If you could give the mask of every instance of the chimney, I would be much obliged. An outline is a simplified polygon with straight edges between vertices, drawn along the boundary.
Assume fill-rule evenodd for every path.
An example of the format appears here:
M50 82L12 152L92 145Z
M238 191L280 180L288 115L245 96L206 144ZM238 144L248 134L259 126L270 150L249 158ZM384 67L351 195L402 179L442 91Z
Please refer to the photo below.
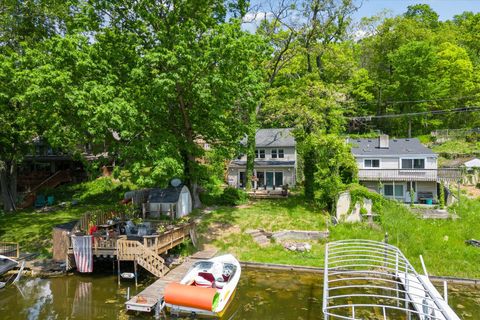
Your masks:
M379 148L384 149L388 149L389 147L389 136L385 134L383 134L379 136Z

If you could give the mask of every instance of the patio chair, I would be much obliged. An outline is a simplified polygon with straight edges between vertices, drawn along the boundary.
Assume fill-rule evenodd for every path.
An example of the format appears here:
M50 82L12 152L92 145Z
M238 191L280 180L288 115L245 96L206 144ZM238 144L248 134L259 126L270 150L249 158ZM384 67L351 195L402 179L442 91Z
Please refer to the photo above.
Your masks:
M34 203L35 208L40 208L44 207L47 203L45 196L40 194L41 195L37 195L35 201L35 205Z
M54 196L48 196L47 199L47 204L48 206L52 206L54 203Z

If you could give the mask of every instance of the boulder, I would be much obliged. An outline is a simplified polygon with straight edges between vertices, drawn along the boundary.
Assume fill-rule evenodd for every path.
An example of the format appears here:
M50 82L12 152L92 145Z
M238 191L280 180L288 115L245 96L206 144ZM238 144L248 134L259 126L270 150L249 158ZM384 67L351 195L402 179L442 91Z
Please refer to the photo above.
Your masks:
M337 221L342 221L347 214L349 213L351 202L351 197L350 192L346 191L339 194L338 199L336 205L336 217Z
M351 213L346 217L345 222L353 223L362 221L362 217L360 212L362 207L360 204L361 203L356 202L354 207Z

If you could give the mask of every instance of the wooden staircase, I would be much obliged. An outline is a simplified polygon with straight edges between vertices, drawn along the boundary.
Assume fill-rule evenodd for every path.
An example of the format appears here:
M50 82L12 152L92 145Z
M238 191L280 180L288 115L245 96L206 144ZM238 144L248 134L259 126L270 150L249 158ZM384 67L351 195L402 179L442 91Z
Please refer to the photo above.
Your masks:
M34 204L36 195L36 191L37 191L41 188L55 188L61 184L72 181L72 177L69 170L61 170L56 172L52 175L42 181L38 184L32 188L25 194L24 199L22 203L18 205L18 208L25 208L30 207Z
M121 261L135 261L141 266L148 271L154 275L158 277L162 277L170 270L165 264L164 259L155 252L141 243L137 241L127 240L123 239L119 239L117 242L117 259Z

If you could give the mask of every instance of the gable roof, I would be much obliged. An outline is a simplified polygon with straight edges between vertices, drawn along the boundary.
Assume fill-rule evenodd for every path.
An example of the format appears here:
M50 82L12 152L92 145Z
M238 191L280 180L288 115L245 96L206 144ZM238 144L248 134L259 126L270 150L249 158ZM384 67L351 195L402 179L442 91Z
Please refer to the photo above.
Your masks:
M163 189L151 189L148 197L148 201L151 203L174 203L178 202L181 193L184 186L185 185L181 185L177 187L174 187L171 186L167 188Z
M256 147L292 147L296 145L295 139L292 134L292 128L275 128L271 129L261 129L257 130L256 135Z
M351 149L354 156L384 156L417 155L424 155L435 156L436 154L430 149L421 144L419 140L415 138L389 139L389 148L379 148L379 138L372 138L370 139L350 139L347 141L353 145Z

